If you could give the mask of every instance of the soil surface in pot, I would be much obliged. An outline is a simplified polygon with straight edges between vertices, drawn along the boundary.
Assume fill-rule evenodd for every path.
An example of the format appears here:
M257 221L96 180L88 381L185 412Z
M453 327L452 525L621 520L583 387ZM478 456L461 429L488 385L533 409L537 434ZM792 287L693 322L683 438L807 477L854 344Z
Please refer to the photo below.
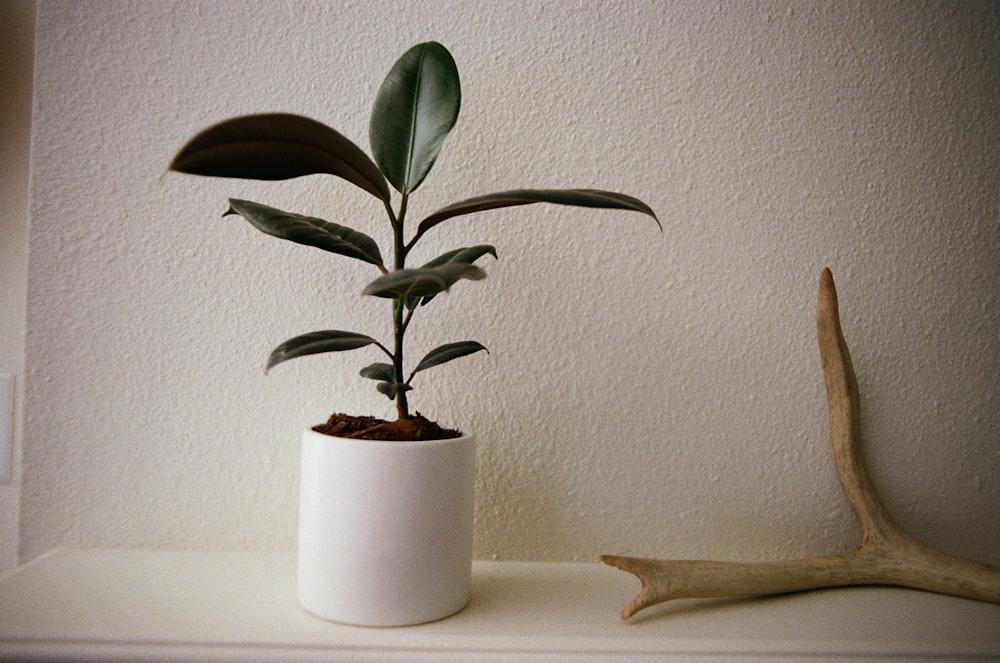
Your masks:
M456 430L443 428L436 423L427 419L418 413L413 418L388 421L370 416L358 416L336 413L331 415L327 422L313 427L316 432L338 437L384 441L419 441L447 439L459 437L463 434Z

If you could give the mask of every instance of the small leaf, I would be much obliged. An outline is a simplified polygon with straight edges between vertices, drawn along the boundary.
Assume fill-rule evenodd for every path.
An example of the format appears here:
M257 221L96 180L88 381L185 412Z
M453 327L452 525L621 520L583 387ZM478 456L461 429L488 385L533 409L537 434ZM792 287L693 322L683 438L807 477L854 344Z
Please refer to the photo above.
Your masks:
M567 189L563 190L538 189L534 190L514 190L483 195L460 201L434 212L420 223L414 241L431 228L450 218L488 210L543 202L564 205L597 208L629 210L643 213L653 218L662 231L662 226L651 208L639 199L620 193L587 189Z
M361 294L386 298L417 297L436 294L447 289L449 285L442 277L432 272L415 269L395 270L370 283Z
M434 267L439 265L453 263L470 264L483 255L490 254L497 259L497 254L495 248L489 245L477 245L477 246L461 248L450 251L440 256L425 264L423 267ZM413 298L407 302L407 307L412 309L419 305L426 305L435 297L431 295L420 298Z
M449 263L432 267L425 267L410 269L395 270L375 280L366 287L362 294L391 299L432 296L448 289L460 279L479 280L486 277L485 271L473 265L454 263Z
M394 188L404 194L415 191L431 169L446 137L456 122L461 102L460 81L456 64L447 49L437 42L427 42L416 45L403 54L388 73L377 95L370 120L369 139L374 159Z
M395 379L393 366L383 362L378 362L361 369L360 374L363 377L379 381L391 382Z
M259 230L275 237L318 248L330 252L354 258L382 267L383 262L379 247L371 237L349 228L313 217L287 212L258 203L235 199L229 199L230 208L222 215L238 214L248 221Z
M486 347L474 341L465 341L442 345L432 350L424 357L413 371L413 374L467 355L480 351L489 351Z
M336 330L326 330L313 332L298 336L286 341L273 350L268 360L265 373L276 365L290 359L308 355L351 350L378 343L375 339L362 334Z
M206 176L266 180L283 180L311 174L332 174L346 180L386 202L391 199L388 184L376 165L359 147L338 132L317 121L298 115L277 113L245 116L226 120L203 131L190 140L174 157L169 169L179 172Z
M412 390L411 386L407 384L394 383L390 382L380 382L376 387L379 392L384 394L391 400L395 399L396 395L400 392L404 392Z
M476 246L460 248L447 252L425 264L424 267L431 267L448 263L458 263L471 264L480 257L487 254L491 254L496 259L497 255L495 247L488 245L476 245Z

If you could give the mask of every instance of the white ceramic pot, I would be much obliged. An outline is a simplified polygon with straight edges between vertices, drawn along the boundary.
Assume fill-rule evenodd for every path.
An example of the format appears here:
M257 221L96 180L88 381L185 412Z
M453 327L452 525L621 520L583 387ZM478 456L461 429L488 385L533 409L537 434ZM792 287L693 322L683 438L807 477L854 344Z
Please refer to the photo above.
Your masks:
M301 606L315 615L341 623L371 626L400 626L437 620L462 610L470 596L476 462L475 438L471 435L446 440L419 442L385 442L331 437L309 429L304 432L302 445L298 560L298 596Z

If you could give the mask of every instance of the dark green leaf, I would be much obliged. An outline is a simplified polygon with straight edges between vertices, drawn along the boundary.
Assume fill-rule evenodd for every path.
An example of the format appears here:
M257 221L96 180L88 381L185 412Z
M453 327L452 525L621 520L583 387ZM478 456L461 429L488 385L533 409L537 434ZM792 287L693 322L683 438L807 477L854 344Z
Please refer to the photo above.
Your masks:
M381 381L391 382L395 379L393 366L387 363L379 362L365 367L360 372L360 376L370 379Z
M450 263L431 267L395 270L370 283L361 294L387 298L403 298L432 296L448 289L457 281L461 279L479 280L485 277L485 272L474 265L458 263Z
M460 248L447 252L425 264L424 267L431 267L448 263L459 263L470 264L484 255L490 254L497 259L497 255L495 247L488 245L476 245L476 246Z
M318 248L334 253L354 258L382 267L383 261L378 245L371 237L352 229L316 218L283 211L278 209L254 202L235 199L229 199L230 208L222 215L236 214L241 216L259 230L275 237Z
M451 55L445 47L435 42L426 42L412 47L396 62L386 77L378 93L370 119L369 138L374 159L393 187L402 193L413 192L422 183L435 161L445 139L457 120L461 99L460 83L457 67Z
M407 384L394 383L388 382L380 382L376 387L379 392L384 394L391 400L393 400L399 392L403 392L412 390L411 386Z
M487 348L475 341L465 341L442 345L432 350L424 357L413 371L413 375L418 372L450 361L479 351L484 351L488 352Z
M447 282L440 276L432 272L427 272L417 269L395 270L371 283L363 290L362 294L386 298L411 297L419 297L438 293L445 290L449 287Z
M450 251L426 263L423 267L432 267L444 264L452 263L471 264L480 257L487 254L492 254L496 259L497 255L495 248L489 245L477 245L477 246L461 248ZM435 297L432 295L419 298L412 298L407 303L407 308L413 308L419 305L426 305Z
M306 117L290 114L260 114L229 119L204 130L188 142L173 159L169 169L190 174L221 177L266 180L283 180L311 174L332 174L348 181L386 202L390 200L390 192L385 179L373 161L355 144L333 129Z
M308 355L351 350L378 343L374 338L358 333L334 330L312 332L298 336L286 341L273 350L267 362L266 371L278 364L291 359Z
M640 212L653 218L661 229L663 228L652 209L639 199L620 193L586 189L567 189L565 190L516 190L494 193L467 199L450 205L435 212L423 220L418 227L417 237L421 236L431 228L448 219L454 217L493 209L544 202L572 206L628 210Z

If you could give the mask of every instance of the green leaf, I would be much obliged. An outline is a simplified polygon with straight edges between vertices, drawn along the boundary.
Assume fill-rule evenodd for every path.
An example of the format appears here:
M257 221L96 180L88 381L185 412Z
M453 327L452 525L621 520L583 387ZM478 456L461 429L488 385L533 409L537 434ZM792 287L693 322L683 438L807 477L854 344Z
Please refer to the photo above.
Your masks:
M422 221L411 244L431 228L450 218L488 210L543 202L564 205L597 208L629 210L643 213L653 218L662 231L662 226L651 208L639 199L620 193L587 189L568 189L562 190L535 189L531 190L515 190L488 194L463 200L436 211Z
M382 362L377 362L363 368L360 372L360 376L378 381L377 390L381 393L387 396L390 400L394 399L399 392L404 391L408 391L412 389L410 385L403 383L397 383L394 372L394 367L390 364Z
M424 357L413 371L413 375L421 371L479 351L489 351L486 347L474 341L465 341L442 345L432 350Z
M376 362L360 370L360 376L373 380L391 382L395 379L393 365L382 362Z
M268 360L265 372L269 370L278 364L291 359L308 355L351 350L378 343L374 338L358 333L335 330L326 330L313 332L298 336L286 341L273 350Z
M394 188L405 195L418 188L435 162L445 139L457 120L461 101L460 81L456 64L448 50L438 42L426 42L413 47L403 54L388 73L378 93L370 119L369 138L374 159Z
M432 267L425 267L410 269L395 270L375 280L366 287L361 294L394 299L398 298L425 297L432 296L449 289L459 279L479 280L486 277L485 271L474 265L458 263L449 263Z
M379 392L384 394L391 400L395 399L398 393L412 390L411 386L407 384L394 383L390 382L380 382L376 387Z
M226 120L203 131L190 140L174 157L169 169L179 172L209 176L265 180L283 180L311 174L330 174L343 178L385 202L391 200L388 184L376 165L359 147L335 130L312 119L297 115L277 113L245 116Z
M428 268L450 263L465 264L470 264L483 255L490 254L497 259L497 255L495 247L488 245L478 245L474 246L457 249L447 252L425 264L423 267ZM412 298L407 303L407 307L412 309L419 305L426 305L435 297L431 295L420 298Z
M443 264L452 263L460 263L469 264L486 254L490 254L495 258L497 258L496 248L490 245L476 245L476 246L460 248L447 252L425 264L424 267L431 267Z
M301 244L315 247L330 252L358 259L383 268L383 260L377 243L370 237L353 229L316 218L288 212L250 201L229 199L230 206L223 215L237 214L247 220L257 229L269 235Z

